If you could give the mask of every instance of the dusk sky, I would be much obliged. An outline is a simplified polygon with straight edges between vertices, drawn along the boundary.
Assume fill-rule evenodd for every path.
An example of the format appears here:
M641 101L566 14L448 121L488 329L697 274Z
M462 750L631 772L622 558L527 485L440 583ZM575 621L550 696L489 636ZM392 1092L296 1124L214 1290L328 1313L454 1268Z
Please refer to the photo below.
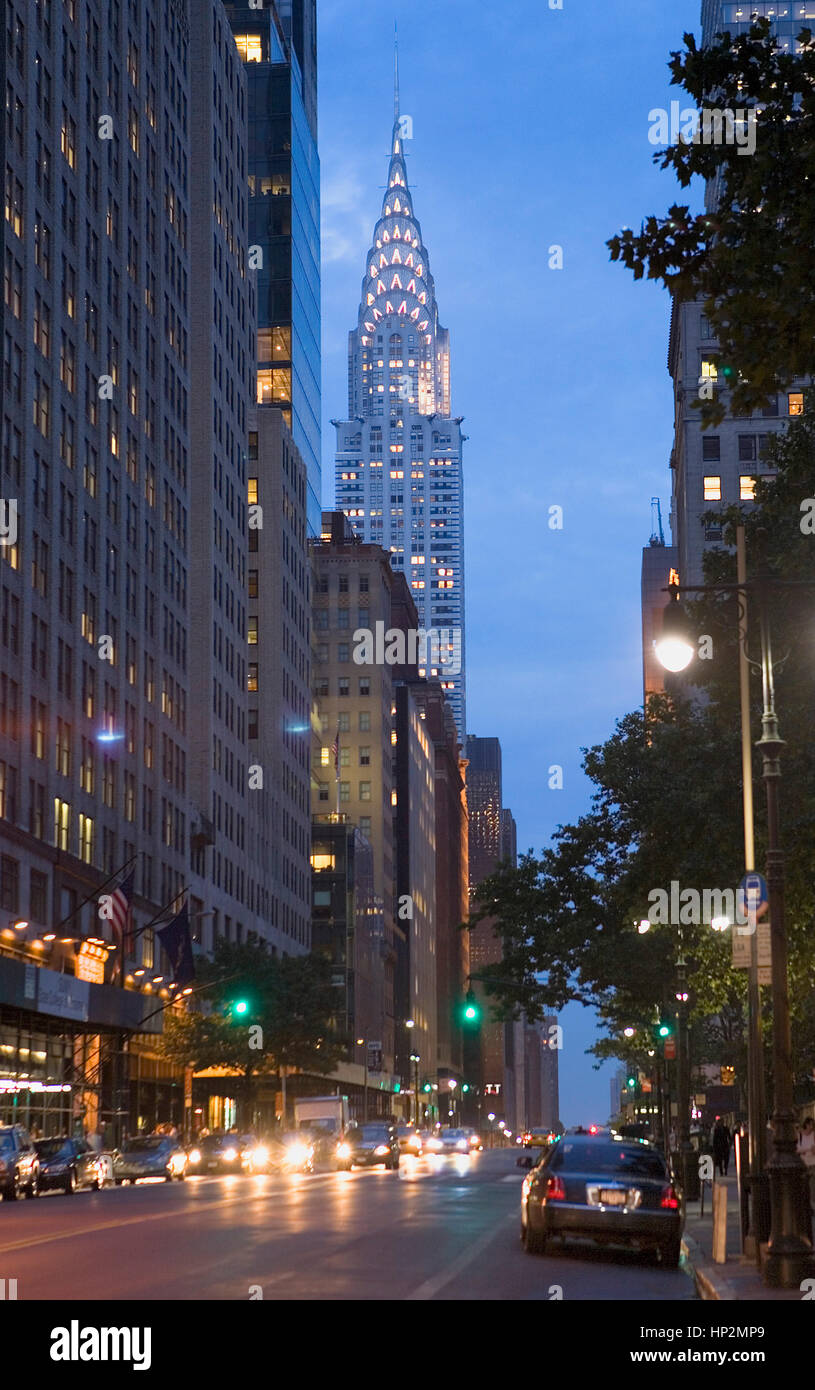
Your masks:
M699 31L700 0L563 0L563 11L551 11L546 0L503 0L500 5L457 0L417 0L399 8L373 0L321 0L319 7L323 229L324 505L333 504L334 418L347 411L347 333L356 320L365 256L381 205L392 120L393 21L399 18L402 113L413 116L414 140L407 145L409 178L434 277L442 322L451 332L453 413L465 416L465 519L468 733L501 738L504 798L517 820L519 850L544 847L556 827L588 810L590 786L580 771L581 749L609 737L616 719L641 703L640 571L642 546L650 539L650 497L660 495L668 542L673 399L666 364L669 306L666 294L609 262L605 240L615 231L667 206L678 190L671 177L652 166L648 113L680 95L669 87L667 60L687 29ZM561 1117L566 1125L608 1118L610 1065L597 1072L584 1052L594 1036L593 1015L573 1005L562 1014ZM564 790L548 790L548 769L563 766ZM549 246L563 246L564 269L549 270ZM563 531L548 529L549 507L563 507Z

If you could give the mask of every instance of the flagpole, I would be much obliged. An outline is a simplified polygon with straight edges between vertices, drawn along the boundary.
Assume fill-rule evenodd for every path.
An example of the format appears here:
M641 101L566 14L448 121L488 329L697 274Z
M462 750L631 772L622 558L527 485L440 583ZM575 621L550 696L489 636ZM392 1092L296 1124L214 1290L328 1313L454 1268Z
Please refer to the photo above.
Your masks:
M56 934L60 933L61 929L89 903L100 896L103 889L115 879L119 878L135 861L138 857L138 852L126 860L125 864L104 880L75 908L55 927Z

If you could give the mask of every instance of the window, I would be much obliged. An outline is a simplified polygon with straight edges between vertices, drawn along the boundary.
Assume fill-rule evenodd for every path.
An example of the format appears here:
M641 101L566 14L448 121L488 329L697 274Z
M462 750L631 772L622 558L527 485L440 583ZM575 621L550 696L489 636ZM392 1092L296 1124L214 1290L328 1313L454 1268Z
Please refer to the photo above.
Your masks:
M777 396L772 396L767 406L762 407L761 415L765 418L773 418L779 416L778 400Z
M47 875L31 868L30 875L29 909L31 918L37 923L46 923L47 917L48 880Z
M701 377L714 380L718 378L717 362L713 359L703 357L701 363Z
M339 678L338 683L338 695L344 698L348 697L350 693L350 684L348 678Z
M364 677L359 679L359 692L360 696L370 696L370 677Z
M347 663L350 658L350 647L348 643L340 643L337 647L337 661L340 663Z
M788 415L793 416L802 415L804 412L804 400L803 393L788 393Z
M349 591L349 582L348 575L340 575L338 582L338 591L342 594L347 594Z
M337 715L337 726L341 732L350 732L350 716L348 712L343 712Z
M721 477L716 475L713 475L704 477L704 501L722 501Z
M371 781L360 781L359 786L359 801L371 801Z
M371 728L371 716L370 711L363 711L359 713L359 722L358 726L360 732L368 732Z
M755 499L755 478L747 475L740 476L740 500L753 502Z
M756 437L753 435L740 435L738 438L738 455L739 461L753 461L756 457Z
M92 863L93 857L94 829L94 823L91 817L81 812L79 818L79 842L78 846L79 858L86 863Z
M720 459L720 437L703 435L702 442L702 456L704 462L718 462Z
M341 781L340 784L340 802L346 802L350 801L350 783Z
M359 762L360 766L369 766L371 761L371 757L370 755L371 751L369 746L361 746L359 749Z
M370 836L371 832L371 817L367 816L361 816L359 819L359 830L366 836Z
M258 618L249 616L248 621L247 641L249 645L257 645L258 641Z
M247 691L251 693L257 693L258 689L258 663L248 663Z
M7 855L1 855L0 860L0 908L8 912L16 914L19 909L19 861Z
M69 847L71 812L70 804L55 797L54 804L54 844L57 849L67 852Z
M338 610L337 617L337 626L339 630L349 629L349 610L345 608Z

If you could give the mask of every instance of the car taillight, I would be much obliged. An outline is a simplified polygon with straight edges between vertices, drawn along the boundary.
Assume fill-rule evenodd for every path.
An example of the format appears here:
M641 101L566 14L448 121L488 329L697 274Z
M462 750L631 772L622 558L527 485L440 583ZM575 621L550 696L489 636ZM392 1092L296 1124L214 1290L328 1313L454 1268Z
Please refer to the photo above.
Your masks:
M565 1186L562 1180L556 1176L550 1176L547 1183L546 1196L546 1200L565 1200L566 1196Z
M678 1210L680 1205L678 1196L673 1186L668 1185L664 1188L661 1196L660 1207L663 1209Z

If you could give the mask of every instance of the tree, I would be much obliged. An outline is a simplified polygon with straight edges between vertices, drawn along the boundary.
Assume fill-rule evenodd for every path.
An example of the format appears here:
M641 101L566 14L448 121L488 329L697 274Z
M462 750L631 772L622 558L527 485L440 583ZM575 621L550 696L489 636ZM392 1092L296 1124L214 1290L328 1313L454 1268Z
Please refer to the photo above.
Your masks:
M769 396L815 369L812 323L815 309L815 48L809 28L801 28L799 53L782 53L764 18L734 40L725 33L714 46L698 49L693 34L684 34L685 51L672 53L669 65L674 83L688 93L698 108L755 112L756 149L750 156L735 143L678 143L653 156L663 169L672 169L683 189L697 176L715 184L715 210L692 215L688 205L673 204L665 217L648 216L637 233L626 227L608 241L612 260L623 263L636 277L657 280L681 300L702 299L719 345L719 363L729 365L730 409L733 415L748 414L766 404ZM698 403L705 425L724 418L726 402L723 393Z
M345 1041L332 1029L331 1018L334 1005L329 966L320 956L273 957L257 939L238 945L222 938L216 943L212 959L199 966L200 998L205 1007L169 1015L161 1042L162 1054L181 1066L228 1068L242 1075L247 1122L251 1114L256 1077L265 1074L280 1075L282 1070L313 1070L328 1076L345 1053Z

